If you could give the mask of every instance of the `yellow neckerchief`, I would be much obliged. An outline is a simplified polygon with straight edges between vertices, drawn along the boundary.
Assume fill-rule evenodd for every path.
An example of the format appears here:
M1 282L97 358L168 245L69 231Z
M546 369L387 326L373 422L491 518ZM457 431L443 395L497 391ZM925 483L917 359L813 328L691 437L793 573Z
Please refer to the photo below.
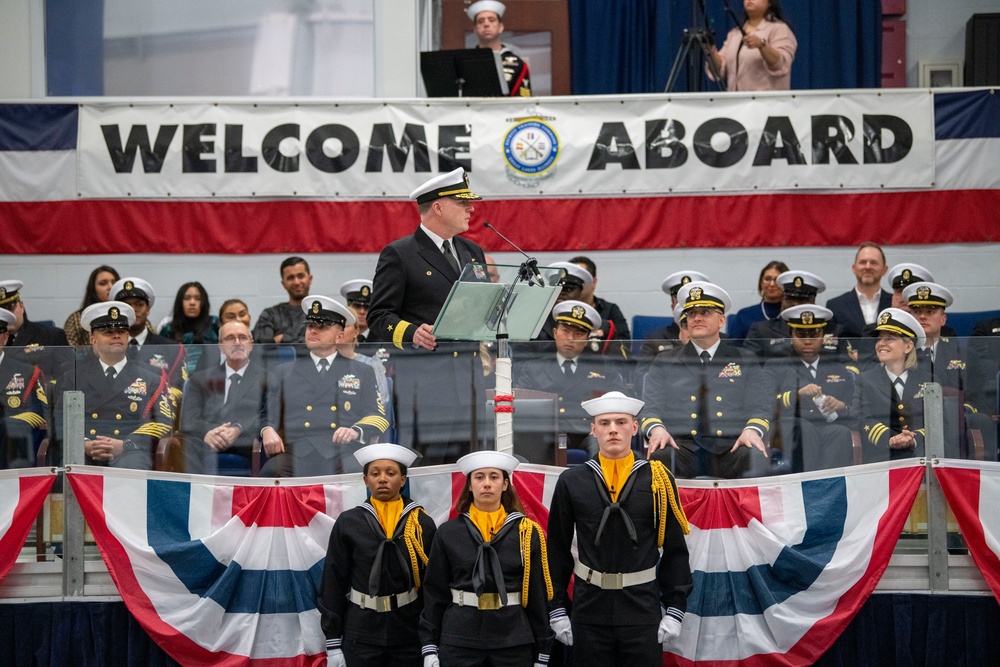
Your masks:
M616 502L619 493L626 482L634 464L634 454L630 451L626 457L618 459L608 459L599 454L599 459L603 476L605 483L609 490L612 502Z
M483 537L484 541L490 541L503 525L507 517L507 512L502 506L497 510L493 512L485 512L476 508L472 503L469 508L469 516L473 523L480 531Z
M391 538L395 530L403 510L403 502L401 498L386 502L380 501L371 496L370 501L380 524L383 528L387 537Z

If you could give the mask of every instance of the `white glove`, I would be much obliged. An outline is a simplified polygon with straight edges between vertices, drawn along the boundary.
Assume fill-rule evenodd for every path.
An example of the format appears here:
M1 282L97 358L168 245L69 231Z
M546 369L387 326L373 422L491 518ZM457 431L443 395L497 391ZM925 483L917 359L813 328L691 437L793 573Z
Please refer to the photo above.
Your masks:
M659 624L657 637L659 643L663 644L671 641L678 637L681 631L682 623L672 616L668 615L662 618Z
M346 667L346 661L340 648L332 648L327 650L327 663L328 667Z
M437 654L431 654L423 656L423 667L440 667L440 662L438 658Z
M550 619L550 626L554 633L556 640L567 646L573 646L573 636L571 622L567 616L557 616Z

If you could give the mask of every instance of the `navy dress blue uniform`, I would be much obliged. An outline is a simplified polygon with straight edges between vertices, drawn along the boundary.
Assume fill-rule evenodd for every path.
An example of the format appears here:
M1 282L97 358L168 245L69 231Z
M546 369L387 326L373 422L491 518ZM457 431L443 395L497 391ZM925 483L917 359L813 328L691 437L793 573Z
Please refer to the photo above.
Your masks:
M188 374L186 366L186 352L184 346L175 340L149 332L143 344L136 349L130 342L129 353L129 358L139 364L150 366L157 372L162 372L166 375L170 388L171 397L175 404L179 402L185 383L188 379Z
M766 438L772 413L771 401L758 360L749 352L721 340L711 361L703 364L695 345L690 342L679 350L657 356L650 368L645 384L643 396L646 406L640 416L641 429L646 434L655 425L665 425L681 451L666 448L653 455L663 459L678 477L692 477L703 473L732 478L741 476L750 464L751 449L742 446L734 452L729 452L745 428L753 427ZM699 452L706 452L711 457L706 461ZM677 459L672 466L668 463L671 455Z
M761 363L766 363L769 359L795 356L790 340L791 332L787 322L779 318L775 320L765 320L754 323L743 343L743 347L755 354ZM843 328L833 322L827 324L823 345L823 354L830 356L836 355L839 359L847 361L848 357L848 341L843 338Z
M548 621L549 585L544 576L541 529L521 513L512 510L501 527L488 543L467 514L462 514L440 526L433 541L424 588L424 610L420 618L419 633L424 652L436 649L442 665L469 664L461 661L471 650L484 657L482 664L504 665L529 664L543 655L546 661L553 637ZM474 596L499 600L503 604L477 606ZM522 538L530 541L528 562L524 562ZM463 605L455 603L456 590L470 595L468 601L463 594ZM524 591L526 570L528 574L526 597ZM485 663L486 655L493 661Z
M381 250L373 281L371 306L368 314L369 342L386 342L395 346L388 364L394 377L395 409L399 443L419 450L425 455L424 464L438 460L452 461L467 450L486 418L484 373L478 344L440 341L433 352L412 346L414 332L423 324L434 325L453 285L461 277L435 241L419 226L413 234L394 241ZM447 197L465 200L479 200L478 196L469 191L467 177L461 168L427 182L410 196L420 204ZM472 241L454 235L449 241L459 269L473 262L484 267L475 273L477 281L488 282L483 249ZM434 445L439 449L429 450L427 445Z
M332 441L333 433L341 426L360 428L365 443L382 436L389 427L378 393L376 378L370 366L338 354L333 359L328 370L321 374L311 356L278 367L267 393L266 425L272 427L283 438L286 452L270 458L261 472L262 476L302 476L325 475L360 470L352 456L354 445L339 445Z
M764 369L770 386L774 388L783 455L791 465L791 472L809 471L847 466L853 462L850 408L853 402L856 368L836 361L827 360L822 354L817 360L815 379L804 361L796 356L768 360ZM812 396L799 396L799 389L814 383L821 387L823 395L838 399L848 407L848 414L838 415L837 421L829 422L813 401Z
M334 524L325 561L320 599L323 631L328 640L339 639L348 665L422 665L421 648L417 630L424 599L419 593L426 570L425 558L430 551L436 528L434 522L419 504L404 496L402 513L392 535L386 535L370 501L341 513ZM401 595L414 598L400 606L397 596L384 601L385 607L371 608L372 598ZM410 521L416 521L420 530L413 530L409 539L406 534ZM360 599L362 595L367 597L367 604Z
M613 503L597 460L569 468L560 475L553 494L548 522L549 557L554 593L551 609L557 615L567 607L569 582L574 576L575 564L572 548L575 534L580 569L596 571L589 579L577 573L574 579L571 617L574 641L573 650L578 665L614 665L614 645L605 634L623 628L653 640L630 642L618 651L633 656L630 665L662 665L662 648L655 640L657 627L661 620L661 607L686 612L687 598L693 588L687 547L684 536L687 527L680 505L674 480L658 461L635 460L627 480ZM654 568L647 582L617 587L606 585L600 574L638 573ZM654 478L670 480L665 491L669 502L654 503ZM664 526L662 553L657 541L661 522ZM653 466L659 466L661 473L654 477Z
M930 375L918 368L909 368L902 392L902 398L897 397L887 372L883 367L866 370L857 378L852 411L857 417L862 431L863 456L866 463L923 456L924 452L923 384L932 382ZM914 449L898 450L889 448L889 439L904 429L914 432L916 443Z
M266 423L266 393L273 379L261 360L251 357L238 384L231 385L228 400L226 396L227 372L228 365L219 365L194 373L188 383L181 409L181 426L184 437L184 446L186 469L188 473L215 472L214 458L216 453L203 439L208 431L225 423L238 424L241 428L241 432L227 452L250 459L254 440Z
M158 440L169 434L173 420L173 414L166 376L145 365L127 361L110 384L98 358L92 358L82 363L78 368L63 375L56 385L54 429L58 432L62 425L63 393L69 390L83 391L85 398L85 438L105 436L126 441L124 451L107 464L113 467L152 469L153 451ZM103 462L87 459L88 464L103 465Z
M5 353L0 346L0 386L4 390L0 405L0 469L35 466L35 454L47 430L46 418L48 410L44 376L39 368L22 362Z

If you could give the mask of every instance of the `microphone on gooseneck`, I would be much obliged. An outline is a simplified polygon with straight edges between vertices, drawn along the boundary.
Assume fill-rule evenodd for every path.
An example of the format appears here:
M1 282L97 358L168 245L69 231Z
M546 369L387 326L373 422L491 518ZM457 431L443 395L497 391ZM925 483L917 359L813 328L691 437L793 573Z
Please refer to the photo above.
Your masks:
M545 282L537 267L537 260L526 253L517 245L497 230L490 222L486 221L482 225L491 230L503 240L526 258L524 265L531 273L530 277L537 281L539 285L544 286Z

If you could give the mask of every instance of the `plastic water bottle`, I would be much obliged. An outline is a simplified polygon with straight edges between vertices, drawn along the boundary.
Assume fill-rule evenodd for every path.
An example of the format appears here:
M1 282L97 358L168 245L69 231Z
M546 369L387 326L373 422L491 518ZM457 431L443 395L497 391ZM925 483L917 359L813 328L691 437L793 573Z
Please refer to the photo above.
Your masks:
M834 422L838 417L838 413L834 410L827 413L823 411L823 405L826 399L826 395L821 394L814 396L813 401L817 408L823 415L827 422Z

